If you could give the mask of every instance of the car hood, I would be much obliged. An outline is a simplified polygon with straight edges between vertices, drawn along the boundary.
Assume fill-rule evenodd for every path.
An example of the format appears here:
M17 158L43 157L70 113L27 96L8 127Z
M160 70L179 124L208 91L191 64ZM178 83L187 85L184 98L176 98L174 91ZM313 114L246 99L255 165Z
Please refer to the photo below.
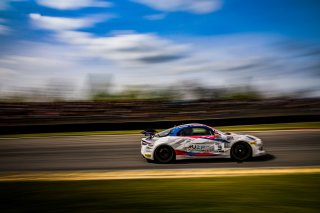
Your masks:
M224 135L228 141L237 141L241 140L246 141L259 141L260 139L252 135L246 134L241 134L230 132L232 133L229 133Z

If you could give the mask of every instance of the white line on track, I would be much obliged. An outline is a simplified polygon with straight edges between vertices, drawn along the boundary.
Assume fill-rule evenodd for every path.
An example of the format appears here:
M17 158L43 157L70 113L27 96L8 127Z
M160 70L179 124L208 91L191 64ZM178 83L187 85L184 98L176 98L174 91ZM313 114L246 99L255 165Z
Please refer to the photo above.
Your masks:
M320 164L319 166L307 167L279 167L257 168L241 168L219 169L187 169L165 170L138 170L116 171L76 171L40 172L16 172L0 173L0 181L61 181L84 180L106 180L141 179L156 179L179 178L188 178L211 177L216 177L249 176L272 175L302 174L320 173Z

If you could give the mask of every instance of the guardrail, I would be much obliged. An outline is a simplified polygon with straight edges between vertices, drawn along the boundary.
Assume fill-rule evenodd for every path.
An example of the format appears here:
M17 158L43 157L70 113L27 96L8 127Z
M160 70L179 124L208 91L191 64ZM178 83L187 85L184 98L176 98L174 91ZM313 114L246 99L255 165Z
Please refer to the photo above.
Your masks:
M162 129L169 128L175 125L190 123L201 123L209 125L215 127L222 126L245 125L261 124L284 123L303 122L307 122L320 121L320 115L292 115L288 116L276 116L254 117L240 117L236 118L216 119L185 120L162 121L144 122L135 122L93 123L79 123L59 124L47 125L49 124L23 125L0 126L0 135L9 134L41 133L71 132L98 131L128 130L135 130L151 128L158 129Z

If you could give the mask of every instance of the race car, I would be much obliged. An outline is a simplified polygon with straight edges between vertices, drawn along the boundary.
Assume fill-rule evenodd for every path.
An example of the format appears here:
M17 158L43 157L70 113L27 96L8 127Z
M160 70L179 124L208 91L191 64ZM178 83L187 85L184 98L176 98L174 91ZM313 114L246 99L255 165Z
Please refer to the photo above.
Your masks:
M146 136L141 139L141 154L148 162L169 163L175 160L195 158L231 158L237 161L245 161L252 157L260 156L266 154L265 149L264 151L262 140L254 136L231 133L225 133L206 125L202 124L193 123L191 124L187 124L176 126L158 133L152 129L141 132Z

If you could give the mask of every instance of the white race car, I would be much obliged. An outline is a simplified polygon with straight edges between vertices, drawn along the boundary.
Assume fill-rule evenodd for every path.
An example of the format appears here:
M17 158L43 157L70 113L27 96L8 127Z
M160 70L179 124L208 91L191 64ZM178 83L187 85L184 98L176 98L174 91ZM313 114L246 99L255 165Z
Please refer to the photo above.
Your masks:
M232 133L224 133L218 130L203 124L185 124L168 129L156 134L156 131L152 130L148 130L141 132L147 136L141 139L141 153L145 159L150 162L167 163L180 159L201 158L231 158L237 161L244 161L252 157L260 156L266 154L265 150L263 148L262 140L252 135L244 135Z

